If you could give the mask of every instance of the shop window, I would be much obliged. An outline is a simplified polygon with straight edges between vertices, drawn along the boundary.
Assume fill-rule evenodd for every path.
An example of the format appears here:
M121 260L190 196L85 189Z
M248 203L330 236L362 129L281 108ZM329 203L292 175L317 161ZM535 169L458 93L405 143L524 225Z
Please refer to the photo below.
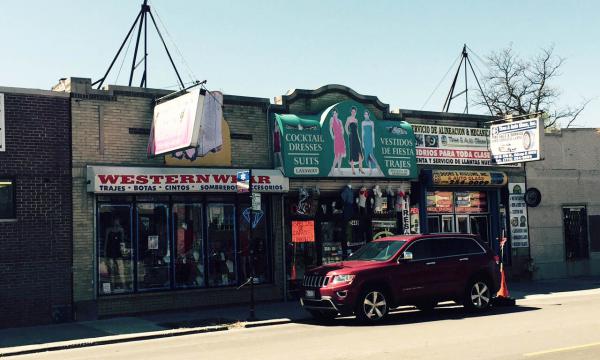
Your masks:
M208 205L208 229L207 233L208 255L208 286L228 286L237 284L236 257L236 251L235 206L231 204L217 204L213 203Z
M168 227L168 210L167 206L163 204L147 203L137 203L137 238L138 242L137 247L138 251L137 256L137 275L138 289L142 290L168 288L170 285L170 264L171 260Z
M16 198L15 193L15 185L14 181L8 179L4 179L0 178L0 219L15 219L16 215L15 208L16 210L15 201Z
M190 287L205 287L204 260L203 237L202 204L173 204L173 222L175 250L174 258L175 264L175 278L176 286L185 288Z
M486 213L488 209L487 198L487 193L482 191L458 191L454 192L455 210L456 213Z
M132 207L128 205L101 204L98 209L98 231L97 235L98 239L98 254L99 294L123 293L133 291L132 230L131 224L132 212Z
M250 203L241 204L241 208L238 214L239 234L239 271L242 282L250 277L252 272L252 267L254 267L255 282L261 283L270 282L272 278L271 272L270 253L270 244L268 240L268 231L266 211L266 198L263 194L262 199L261 210L251 212L256 226L252 229L252 241L249 241L250 219Z
M587 222L587 214L585 206L570 206L568 207L563 207L563 223L565 244L566 256L566 260L572 260L585 259L589 258L589 248Z
M450 191L435 191L433 192L427 192L427 214L454 213L453 198L453 193Z

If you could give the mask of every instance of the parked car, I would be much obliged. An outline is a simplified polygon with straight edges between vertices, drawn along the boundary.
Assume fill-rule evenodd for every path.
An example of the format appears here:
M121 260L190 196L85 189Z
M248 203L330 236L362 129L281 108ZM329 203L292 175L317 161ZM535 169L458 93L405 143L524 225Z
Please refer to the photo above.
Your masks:
M300 300L302 306L317 319L331 319L338 315L356 315L358 319L368 322L375 322L384 319L390 309L406 305L415 305L419 310L430 311L441 301L455 301L471 311L482 311L488 308L500 284L499 265L499 258L484 244L471 234L438 234L395 236L378 239L366 244L342 262L320 266L307 272L303 279L303 293Z

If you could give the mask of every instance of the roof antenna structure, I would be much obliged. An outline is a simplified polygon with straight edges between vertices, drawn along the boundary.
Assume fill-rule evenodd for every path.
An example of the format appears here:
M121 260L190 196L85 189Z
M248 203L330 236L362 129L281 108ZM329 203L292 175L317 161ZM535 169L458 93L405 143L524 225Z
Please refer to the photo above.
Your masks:
M136 69L143 61L144 65L143 72L139 87L147 88L147 78L148 80L147 63L148 54L147 47L147 34L148 14L157 32L172 66L177 76L180 85L182 89L186 87L184 84L162 35L152 14L150 6L147 4L148 0L144 0L140 10L135 20L112 61L103 77L92 84L92 86L98 84L97 89L100 89L107 77L120 54L129 37L132 36L134 30L137 24L138 25L135 48L130 73L128 86L132 86L133 77ZM136 62L142 33L143 32L144 44L143 42L144 52L143 57L137 64Z
M465 95L465 108L464 113L468 114L469 110L468 103L468 72L467 63L475 79L479 89L487 106L491 113L493 113L483 90L469 58L467 50L467 46L468 45L464 44L461 55L461 60L459 64L452 83L449 91L443 106L442 112L449 112L449 110L452 100L463 94ZM465 89L455 95L454 93L459 73L460 73L462 68L464 62L464 69Z

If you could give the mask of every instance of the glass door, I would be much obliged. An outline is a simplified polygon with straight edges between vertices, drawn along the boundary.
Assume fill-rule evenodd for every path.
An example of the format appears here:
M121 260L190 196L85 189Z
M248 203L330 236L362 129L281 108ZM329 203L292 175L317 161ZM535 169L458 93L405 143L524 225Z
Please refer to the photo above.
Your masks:
M221 204L213 203L208 205L208 282L209 286L228 286L237 284L237 274L236 263L237 263L235 207L233 204Z
M440 217L438 216L429 216L427 217L427 221L428 229L429 233L439 233L440 231Z
M173 216L173 235L175 246L175 252L174 256L175 266L175 281L177 287L200 287L205 286L203 237L202 206L200 203L193 204L175 203L172 210Z
M168 206L165 204L149 203L138 203L136 208L137 218L137 243L138 247L137 258L137 269L138 289L143 290L168 288L170 285L170 265L171 261L170 248L170 238L168 228Z
M471 234L478 235L483 242L489 245L489 236L488 215L474 215L470 217L470 229Z
M469 220L469 215L456 215L456 228L458 233L463 233L467 234L470 233Z

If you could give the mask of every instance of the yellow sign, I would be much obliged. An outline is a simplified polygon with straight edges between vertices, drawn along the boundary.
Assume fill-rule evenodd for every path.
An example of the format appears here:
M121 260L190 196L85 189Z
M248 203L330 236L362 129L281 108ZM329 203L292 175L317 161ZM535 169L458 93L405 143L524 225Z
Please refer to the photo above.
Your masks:
M198 157L193 156L196 149L192 149L188 150L192 153L192 157L184 151L177 152L178 158L172 154L165 154L165 164L169 166L187 167L195 166L193 167L202 166L231 166L232 162L231 140L230 135L230 130L226 120L222 119L222 135L223 145L218 151L209 153L206 156Z
M502 186L506 185L508 178L506 174L502 172L480 171L438 171L434 170L432 173L432 182L434 185L451 186Z

